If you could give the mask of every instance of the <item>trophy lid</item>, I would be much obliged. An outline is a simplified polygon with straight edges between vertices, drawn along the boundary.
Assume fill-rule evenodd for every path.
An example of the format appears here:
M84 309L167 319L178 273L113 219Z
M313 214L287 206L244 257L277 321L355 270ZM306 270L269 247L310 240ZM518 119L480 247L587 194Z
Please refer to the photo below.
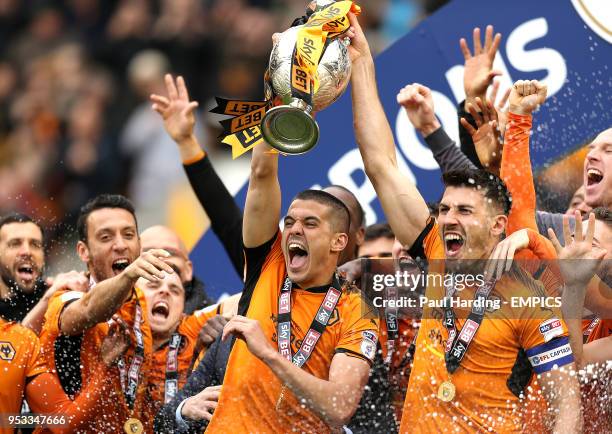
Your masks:
M317 12L322 9L333 3L337 0L314 0L309 4L309 8Z

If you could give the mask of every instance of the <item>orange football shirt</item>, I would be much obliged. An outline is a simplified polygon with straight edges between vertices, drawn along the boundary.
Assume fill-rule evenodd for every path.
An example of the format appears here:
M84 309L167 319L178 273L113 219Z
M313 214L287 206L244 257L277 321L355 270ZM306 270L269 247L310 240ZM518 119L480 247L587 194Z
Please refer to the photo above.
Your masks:
M64 388L72 384L81 384L82 391L94 377L94 370L102 369L99 357L100 347L108 331L108 323L101 323L96 325L77 337L66 337L60 332L60 321L61 313L68 303L82 297L83 293L71 291L59 291L50 299L41 336L45 362L60 379ZM143 318L141 325L145 351L144 362L140 370L140 377L133 410L128 408L121 386L121 375L117 366L108 369L106 381L107 393L96 400L92 418L85 425L84 430L88 432L123 432L124 423L131 417L137 418L143 423L145 432L152 432L153 422L149 417L147 401L149 397L147 392L148 378L151 371L152 349L151 331L146 318L146 303L144 295L140 289L135 287L129 300L121 306L117 313L126 323L132 334L132 343L125 356L128 369L134 353L135 343L133 329L137 299L143 311ZM67 394L79 396L80 390L75 391L68 390ZM69 353L63 357L61 353L65 350Z
M450 426L466 431L522 432L525 407L507 386L520 350L525 350L536 370L545 369L553 358L553 351L561 351L565 358L553 359L560 364L570 363L567 354L571 355L567 334L567 329L556 311L521 307L511 308L512 297L527 297L546 293L541 283L534 280L525 272L515 267L498 281L489 298L499 300L499 309L488 310L482 323L459 367L452 375L447 372L444 357L448 331L442 323L443 309L425 303L422 321L417 339L415 358L406 397L400 431L404 433L415 432L445 432ZM444 251L437 225L428 226L429 230L422 239L422 249L430 265L429 273L444 273L444 261L431 261L444 258ZM452 402L444 402L438 398L438 389L442 383L450 379L456 388L456 394ZM444 287L431 285L426 288L425 296L431 301L444 299L445 294ZM470 307L454 307L458 331L463 329ZM474 288L456 292L455 297L468 301L474 299Z
M213 316L217 314L215 309L205 308L183 318L177 330L182 338L177 357L177 372L178 376L177 380L178 386L177 391L185 385L189 373L189 369L193 364L194 353L199 333L203 325ZM148 383L147 390L147 408L145 417L152 420L156 415L159 410L164 404L166 383L165 385L169 345L167 343L153 353L153 359L147 379Z
M612 385L612 370L606 368L600 364L599 366L586 370L586 377L589 381L581 384L584 422L583 431L586 434L598 434L602 432L610 432L612 429L612 398L610 395L610 385ZM612 319L601 319L593 329L587 339L588 344L596 340L606 338L612 334Z
M265 364L250 353L244 341L236 340L229 359L219 403L206 432L213 433L298 432L328 433L331 429L313 411L299 403L294 395L287 389L278 411L276 406L281 390L281 382ZM336 353L342 352L371 362L375 354L378 331L378 319L374 309L366 305L359 292L347 290L343 292L324 332L316 345L312 354L302 369L312 375L327 380L332 359ZM246 249L247 263L247 278L241 302L248 300L246 316L258 320L271 345L277 349L276 323L280 290L286 276L286 268L281 247L281 238L279 232L273 240L255 249ZM294 288L291 294L291 346L293 355L297 351L327 292L328 286L309 290Z
M39 340L35 333L15 322L8 322L0 317L0 414L19 414L24 396L24 389L27 381L32 378L47 371L42 358L40 356L40 345ZM13 433L12 428L0 428L0 433Z

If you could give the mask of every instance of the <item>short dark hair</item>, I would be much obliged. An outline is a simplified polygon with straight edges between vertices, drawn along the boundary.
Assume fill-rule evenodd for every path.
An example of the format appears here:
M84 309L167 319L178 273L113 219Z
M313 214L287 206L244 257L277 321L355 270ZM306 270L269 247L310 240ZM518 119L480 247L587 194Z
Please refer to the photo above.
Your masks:
M131 213L137 226L137 221L134 207L130 200L121 195L115 194L101 194L87 202L84 206L81 207L77 221L77 230L80 241L87 242L87 218L92 212L100 209L111 208L118 208L123 209Z
M40 230L44 237L44 232L42 227L39 223L35 221L28 215L22 213L16 212L12 212L0 218L0 229L5 225L13 223L32 223L36 225Z
M394 239L395 236L393 231L388 223L384 222L385 223L380 223L374 224L367 226L365 230L364 241L370 241L375 240L381 238Z
M511 195L503 181L495 174L482 170L466 169L468 170L455 170L447 172L443 174L443 182L446 187L461 187L470 188L482 192L486 198L503 210L503 214L507 216L510 212L512 199Z
M348 207L340 200L331 194L321 190L313 190L309 189L298 193L294 198L292 202L296 200L310 200L321 204L327 206L330 210L332 220L330 223L334 231L345 233L348 233L350 226L350 213Z
M360 226L358 227L365 226L365 213L359 201L353 192L344 186L332 184L324 188L337 188L344 191L350 195L354 199L355 205L355 209L357 216L356 222ZM346 203L345 206L349 207Z
M426 203L429 210L431 216L436 217L438 216L439 212L439 202L428 202Z

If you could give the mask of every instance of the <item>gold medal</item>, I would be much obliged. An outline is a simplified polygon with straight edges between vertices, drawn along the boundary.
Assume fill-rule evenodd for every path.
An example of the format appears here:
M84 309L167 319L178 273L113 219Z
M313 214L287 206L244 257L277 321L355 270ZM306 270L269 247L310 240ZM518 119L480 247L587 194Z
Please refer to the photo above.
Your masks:
M454 384L449 380L442 382L439 388L437 395L440 400L444 402L449 402L453 400L455 396L456 389Z
M130 418L125 422L124 427L124 429L125 433L130 434L139 434L143 433L143 425L141 421L135 418Z

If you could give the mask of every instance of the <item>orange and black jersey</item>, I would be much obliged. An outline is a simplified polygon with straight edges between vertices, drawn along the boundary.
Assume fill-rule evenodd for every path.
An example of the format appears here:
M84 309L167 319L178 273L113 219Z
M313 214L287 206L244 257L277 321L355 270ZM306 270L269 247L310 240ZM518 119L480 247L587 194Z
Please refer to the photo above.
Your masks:
M67 336L61 333L60 321L61 315L66 306L84 295L80 292L70 291L57 291L50 300L41 334L42 351L47 365L53 373L57 375L67 395L78 398L95 376L95 372L102 368L99 356L102 343L108 333L109 327L108 323L99 323L77 336ZM95 402L94 416L88 421L84 430L91 432L122 432L125 421L130 417L140 418L148 432L152 429L152 422L143 417L148 413L147 387L152 357L152 340L151 331L146 318L146 303L144 295L140 289L135 287L129 300L121 306L117 313L132 331L134 324L136 305L139 304L143 311L143 319L140 327L144 342L145 359L140 372L140 378L133 411L128 408L121 387L120 373L117 367L109 368L105 382L108 389L107 393ZM125 358L129 363L135 352L134 344L127 350Z
M301 405L290 391L286 390L280 408L275 408L281 389L281 382L264 363L250 353L245 343L237 339L230 355L219 404L208 427L208 432L288 432L293 430L322 433L329 432L330 428L309 409ZM378 320L375 311L366 304L358 291L345 290L341 295L325 330L302 369L319 378L327 380L332 359L336 353L343 353L369 361L374 357L378 332ZM281 246L281 237L279 231L274 238L260 247L245 250L247 265L246 281L239 307L239 313L258 320L271 345L277 347L276 327L279 295L287 274ZM330 286L309 289L295 288L291 291L291 347L294 355L297 351Z
M38 432L51 432L56 433L73 432L81 427L84 421L92 415L92 402L104 393L103 381L106 370L104 366L99 370L95 371L88 388L84 389L83 396L73 401L69 399L63 391L56 377L49 372L41 355L41 348L38 337L30 330L14 322L7 322L0 317L0 378L0 414L18 414L24 397L34 413L58 415L64 418L65 423L48 429L39 428ZM14 429L0 427L0 433L12 433Z
M37 336L30 330L14 322L8 322L0 317L0 414L19 413L23 398L25 385L36 376L47 371L40 354L40 344Z
M423 317L417 339L415 356L404 407L401 432L440 432L452 426L467 431L522 432L525 416L518 397L531 377L532 368L537 374L549 371L554 365L563 366L573 361L565 324L560 318L560 313L552 309L530 308L526 306L513 308L512 297L528 298L543 292L543 284L532 279L528 273L515 267L495 284L490 297L498 299L499 303L488 309L457 371L449 375L445 363L445 349L449 333L443 322L443 312L441 308L427 304L423 308ZM437 225L432 220L417 241L411 255L424 257L429 263L429 273L445 273L445 261L432 261L445 256ZM440 385L446 381L452 381L456 388L456 394L452 402L444 402L437 397ZM428 300L442 300L445 296L444 288L431 283L424 293ZM470 307L455 307L458 334L463 330ZM474 301L475 288L466 288L456 293L458 300Z

